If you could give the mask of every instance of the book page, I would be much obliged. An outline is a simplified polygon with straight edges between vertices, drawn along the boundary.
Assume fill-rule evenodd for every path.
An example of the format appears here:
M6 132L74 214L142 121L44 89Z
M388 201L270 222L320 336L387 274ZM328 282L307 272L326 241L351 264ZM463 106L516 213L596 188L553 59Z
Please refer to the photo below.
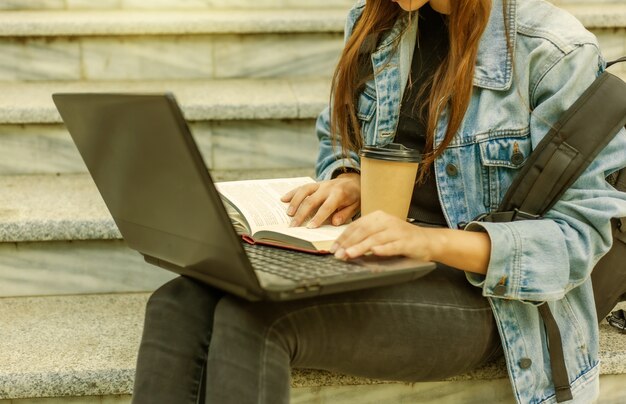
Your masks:
M250 231L249 226L247 222L243 216L232 204L229 200L222 196L221 195L221 199L224 206L233 226L235 230L238 235L250 235Z
M311 177L299 177L297 178L292 178L223 182L215 183L217 190L234 205L235 205L247 221L252 234L262 227L273 226L277 225L288 226L292 219L285 213L289 204L281 202L280 198L286 193L293 189L306 184L315 182Z

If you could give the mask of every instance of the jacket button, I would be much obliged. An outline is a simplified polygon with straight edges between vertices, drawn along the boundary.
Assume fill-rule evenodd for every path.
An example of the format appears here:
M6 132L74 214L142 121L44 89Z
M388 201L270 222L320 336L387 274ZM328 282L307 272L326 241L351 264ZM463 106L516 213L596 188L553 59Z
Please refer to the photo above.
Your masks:
M520 368L525 369L526 369L530 368L532 364L532 360L529 358L522 358L521 360L520 358L519 364Z
M499 296L504 296L506 292L506 286L501 284L500 284L496 286L495 287L493 290L493 294Z
M458 175L458 170L457 166L451 163L450 163L446 165L446 172L449 176L453 177Z
M516 152L514 153L513 153L510 160L513 165L517 166L523 163L524 161L524 154L520 152Z

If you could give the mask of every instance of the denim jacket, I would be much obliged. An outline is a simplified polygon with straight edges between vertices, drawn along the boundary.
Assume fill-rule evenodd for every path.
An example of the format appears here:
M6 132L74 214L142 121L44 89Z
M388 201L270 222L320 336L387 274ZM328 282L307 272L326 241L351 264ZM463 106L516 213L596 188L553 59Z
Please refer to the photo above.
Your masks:
M488 232L492 246L487 276L467 273L467 279L489 299L499 329L514 395L519 403L556 403L545 331L536 306L547 301L561 331L566 365L575 403L591 403L599 394L599 334L590 279L590 271L612 244L610 218L626 216L626 195L618 192L605 181L606 176L626 165L626 130L618 134L542 220L493 223L471 222L479 215L496 209L526 158L560 116L605 68L596 39L572 16L542 0L493 0L491 16L479 47L472 97L463 122L450 145L433 165L440 202L449 227L457 228L460 223L469 223L466 230ZM380 41L371 58L376 74L358 97L358 114L365 145L383 145L393 141L399 116L400 104L409 73L416 36L418 19L405 14ZM337 168L359 166L358 156L351 152L346 159L339 150L331 148L328 107L320 115L317 122L320 151L316 167L318 179L329 179ZM365 0L360 0L349 13L345 33L347 39L365 4ZM435 144L442 143L447 123L447 112L443 109L435 135ZM506 39L507 31L512 49L509 53Z

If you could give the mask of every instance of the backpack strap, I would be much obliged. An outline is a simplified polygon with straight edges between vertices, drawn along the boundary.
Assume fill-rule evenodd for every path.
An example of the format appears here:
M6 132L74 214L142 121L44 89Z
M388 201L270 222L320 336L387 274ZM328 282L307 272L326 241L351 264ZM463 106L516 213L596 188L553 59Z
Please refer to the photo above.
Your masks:
M559 328L547 302L537 307L546 328L546 332L549 343L549 353L551 365L552 377L554 383L556 400L560 402L568 401L573 399L566 368L561 336Z
M613 61L607 62L606 68L609 68L614 65L618 63L625 62L626 62L626 56L625 56Z

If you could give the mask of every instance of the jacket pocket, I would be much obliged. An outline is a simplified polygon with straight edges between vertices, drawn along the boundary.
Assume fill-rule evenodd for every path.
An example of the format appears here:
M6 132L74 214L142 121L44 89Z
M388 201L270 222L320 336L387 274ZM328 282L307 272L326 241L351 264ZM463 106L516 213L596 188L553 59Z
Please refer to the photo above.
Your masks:
M515 169L522 167L525 163L532 150L531 140L529 135L528 134L518 137L505 137L489 138L483 141L479 141L480 151L482 164L486 166L510 168Z
M501 132L496 136L491 136L478 141L482 166L484 199L485 206L493 210L498 207L506 192L515 178L520 168L524 166L532 150L532 145L530 136L528 131L515 131L514 133L506 134Z

